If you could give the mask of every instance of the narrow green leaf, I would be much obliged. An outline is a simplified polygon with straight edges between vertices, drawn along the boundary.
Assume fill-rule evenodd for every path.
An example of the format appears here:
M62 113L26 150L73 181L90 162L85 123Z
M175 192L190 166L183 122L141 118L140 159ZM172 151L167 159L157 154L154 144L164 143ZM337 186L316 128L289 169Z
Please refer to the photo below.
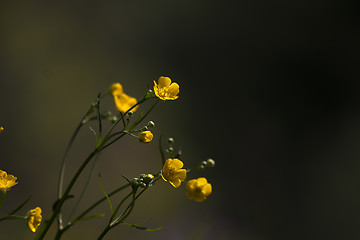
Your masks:
M123 178L131 185L132 185L132 183L126 176L122 175Z
M121 222L121 224L131 227L138 229L138 230L149 231L149 232L158 231L162 229L162 226L158 228L154 229L151 229L144 227L133 224L128 223L124 222Z
M104 188L101 182L100 175L99 173L99 183L103 192L105 196L108 201L110 208L112 216L113 214L113 207L111 201Z
M106 213L102 213L100 214L99 214L83 218L79 219L72 223L74 224L76 222L84 221L103 217L107 214Z

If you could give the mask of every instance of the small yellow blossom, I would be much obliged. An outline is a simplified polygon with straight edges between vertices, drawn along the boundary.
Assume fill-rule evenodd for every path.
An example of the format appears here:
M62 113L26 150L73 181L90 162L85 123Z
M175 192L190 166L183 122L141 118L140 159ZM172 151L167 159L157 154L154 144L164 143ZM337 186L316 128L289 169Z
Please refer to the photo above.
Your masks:
M12 175L8 175L5 171L0 170L0 190L4 192L5 192L18 183L17 181L16 183L17 178Z
M42 211L40 207L36 207L36 208L29 211L27 215L27 223L29 227L32 232L35 232L39 226L42 220L42 218L41 211Z
M112 95L114 98L115 104L118 110L124 113L129 110L132 106L134 106L137 102L136 98L131 97L123 92L123 88L121 84L119 83L115 83L111 85L110 90L109 90ZM131 110L133 111L133 112L137 110L138 106L137 106Z
M206 178L200 177L202 178L194 179L190 180L186 185L186 194L189 199L192 200L199 202L202 202L206 200L207 196L209 196L210 195L212 191L212 187L210 183L207 182Z
M0 134L4 129L1 125L0 128Z
M186 173L187 173L186 169L182 169L183 165L183 162L177 159L170 159L169 157L165 163L161 172L162 177L165 181L169 181L171 185L177 188L182 184L180 183L186 179Z
M158 80L158 85L154 80L154 87L155 95L159 98L163 100L174 100L178 98L177 94L179 93L179 85L176 83L171 83L171 79L169 77L165 77L161 76Z
M152 141L153 137L153 134L149 131L144 131L140 133L139 136L139 140L142 142L147 143L151 141Z

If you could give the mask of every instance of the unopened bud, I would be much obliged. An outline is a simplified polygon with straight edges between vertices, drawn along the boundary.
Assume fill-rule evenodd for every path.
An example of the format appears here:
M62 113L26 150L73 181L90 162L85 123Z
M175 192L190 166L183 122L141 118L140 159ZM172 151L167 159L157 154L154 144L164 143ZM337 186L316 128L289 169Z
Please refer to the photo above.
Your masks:
M149 127L154 127L155 125L156 124L152 121L149 121L147 125Z
M169 144L173 144L174 143L174 139L170 137L169 139L168 137L168 142Z
M214 167L215 165L215 161L214 160L209 158L208 160L207 158L206 165L209 167Z

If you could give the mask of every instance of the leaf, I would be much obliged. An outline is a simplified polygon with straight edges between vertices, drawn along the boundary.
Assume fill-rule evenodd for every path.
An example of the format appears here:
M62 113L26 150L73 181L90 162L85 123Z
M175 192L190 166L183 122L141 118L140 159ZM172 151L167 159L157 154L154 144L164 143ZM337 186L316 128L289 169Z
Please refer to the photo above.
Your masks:
M102 182L101 184L100 173L99 176L99 183L103 192L105 196L108 201L110 208L112 216L113 214L113 207L111 201L104 188L103 187Z
M162 229L162 226L158 228L154 229L151 229L144 227L133 224L128 223L124 222L120 223L126 225L127 225L127 226L135 228L139 230L147 231L151 232L156 231L158 231Z
M84 221L103 217L107 214L106 213L102 213L100 214L94 215L87 217L79 219L72 223L74 224L76 222Z

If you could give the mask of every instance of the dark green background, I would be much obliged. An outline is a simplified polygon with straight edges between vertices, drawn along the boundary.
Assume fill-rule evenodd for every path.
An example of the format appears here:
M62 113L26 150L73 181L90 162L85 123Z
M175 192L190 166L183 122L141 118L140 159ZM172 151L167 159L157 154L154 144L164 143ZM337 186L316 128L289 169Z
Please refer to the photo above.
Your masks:
M132 178L141 173L156 172L161 168L157 144L160 134L175 138L176 146L181 146L185 166L190 167L210 157L216 159L216 167L188 177L206 176L213 187L213 194L202 204L189 201L184 194L184 186L177 190L161 180L137 202L136 208L129 222L153 228L163 226L162 231L149 233L121 226L109 233L108 239L194 239L339 239L359 239L360 128L359 95L359 15L357 3L349 1L207 1L156 1L89 1L33 2L3 1L0 5L0 124L6 129L0 136L0 169L18 177L19 184L9 192L1 213L16 206L31 193L32 197L25 210L41 205L45 217L51 215L51 206L56 197L56 187L61 158L67 143L78 121L99 92L106 92L112 83L120 81L128 94L139 99L160 75L168 76L180 85L179 100L160 103L148 119L155 122L155 140L149 144L141 144L131 138L123 139L101 155L96 174L101 173L104 186L109 191L123 183L122 174ZM68 178L95 145L90 132L84 129L72 149L67 174ZM105 225L100 219L85 223L81 223L64 235L64 239L94 239ZM30 239L34 236L22 221L1 222L0 239ZM102 195L95 177L86 195L85 203L90 203ZM111 98L102 103L103 109L115 110ZM110 210L105 204L93 214ZM69 209L74 200L69 200L64 208ZM81 187L75 186L74 192Z

